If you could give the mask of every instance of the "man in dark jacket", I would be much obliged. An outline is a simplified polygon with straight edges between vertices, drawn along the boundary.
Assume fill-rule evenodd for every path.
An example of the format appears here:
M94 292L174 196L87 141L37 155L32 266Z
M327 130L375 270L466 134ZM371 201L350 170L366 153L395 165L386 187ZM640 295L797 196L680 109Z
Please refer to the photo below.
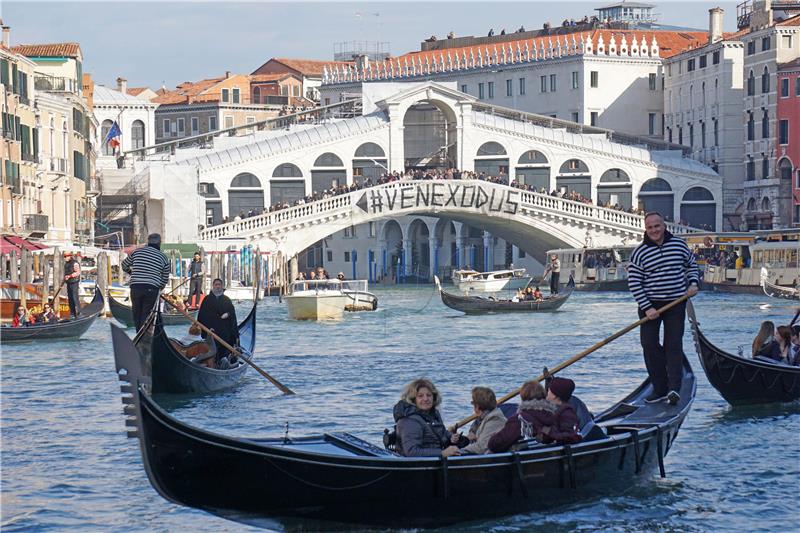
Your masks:
M575 383L570 379L554 377L550 382L548 386L547 399L556 405L555 420L553 426L544 426L541 430L543 443L555 442L559 444L573 444L581 441L578 417L573 407L568 403L575 388Z
M203 297L203 287L204 275L203 264L200 253L198 250L194 255L193 259L190 265L190 282L189 295L190 301L189 305L191 309L197 309L201 304Z
M161 241L160 234L149 234L147 246L138 248L121 262L122 270L130 274L130 289L133 318L138 333L159 297L160 292L166 285L169 279L170 265L168 258L160 251Z
M64 279L67 289L68 302L70 314L73 318L77 318L80 314L81 307L79 297L79 289L81 269L79 260L74 258L72 252L65 250L64 255L65 262L64 269Z
M239 342L238 324L235 309L232 302L224 293L222 280L218 278L212 282L212 291L204 298L199 311L197 320L211 330L229 345L236 347ZM224 364L220 364L225 357L230 364L235 360L235 356L225 347L215 340L217 348L216 359L217 368L221 368ZM208 336L207 331L202 331L201 335L205 340Z

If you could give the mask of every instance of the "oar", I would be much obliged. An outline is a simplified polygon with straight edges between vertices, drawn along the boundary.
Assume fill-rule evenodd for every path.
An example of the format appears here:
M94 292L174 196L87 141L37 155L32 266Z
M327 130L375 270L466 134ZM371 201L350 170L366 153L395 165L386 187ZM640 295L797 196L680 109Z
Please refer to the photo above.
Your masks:
M181 313L195 325L210 335L220 344L239 357L268 380L285 394L290 395L296 394L293 391L281 383L259 367L235 348L222 339L215 333L204 325L190 316L187 312L179 308L173 304L162 295L161 299Z
M800 316L800 308L798 308L798 309L792 320L789 325L790 328L795 324Z
M593 352L641 325L651 319L644 317L636 322L618 331L607 338L567 360L562 362L549 370L547 376L543 374L536 378L536 381L541 381L548 376L551 376L585 357ZM662 307L658 311L659 315L689 298L687 294ZM518 395L522 387L520 387L500 398L496 403L501 404ZM456 423L453 427L453 431L464 426L478 417L474 414Z
M63 287L66 282L66 279L62 279L62 281L58 288L53 297L53 304L56 309L56 315L60 320L60 304L58 300L61 291Z
M155 304L153 310L149 313L145 323L144 323L135 336L132 341L134 345L138 343L145 331L147 331L152 324L155 316L156 307ZM188 278L182 282L165 295L169 296L172 294L185 283L188 279ZM158 300L156 300L156 306L158 304Z

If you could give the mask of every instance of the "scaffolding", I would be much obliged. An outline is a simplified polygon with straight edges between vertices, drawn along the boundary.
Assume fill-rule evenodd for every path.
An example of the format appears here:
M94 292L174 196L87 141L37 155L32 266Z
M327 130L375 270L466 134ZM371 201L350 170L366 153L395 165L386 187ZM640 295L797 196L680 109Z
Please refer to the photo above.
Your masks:
M352 61L358 57L363 56L367 56L370 61L383 61L390 57L390 44L388 41L384 42L374 41L344 41L334 43L334 61Z

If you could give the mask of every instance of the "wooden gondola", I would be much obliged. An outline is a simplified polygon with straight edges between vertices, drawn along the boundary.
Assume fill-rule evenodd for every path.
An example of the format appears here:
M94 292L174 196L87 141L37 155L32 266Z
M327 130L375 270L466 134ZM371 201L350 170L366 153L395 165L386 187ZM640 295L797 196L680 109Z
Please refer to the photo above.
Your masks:
M575 281L570 277L569 281L562 292L538 301L519 301L515 302L511 300L497 299L491 297L469 296L464 296L446 292L442 289L439 279L435 277L436 286L444 305L467 314L478 314L498 312L545 312L557 310L565 303L572 293L575 287Z
M139 346L149 343L152 384L152 393L187 394L196 394L214 392L234 386L242 379L249 365L241 361L227 369L209 368L191 360L182 353L192 345L185 346L173 339L169 338L164 328L163 315L159 312L156 317L154 330L151 337L143 336ZM255 346L256 304L254 304L249 314L239 325L240 345L244 357L251 357Z
M691 327L695 345L702 366L709 381L728 403L734 405L779 402L788 402L800 399L800 368L769 361L761 358L756 359L730 354L718 348L709 341L700 329L691 301L687 306L687 313Z
M143 377L139 355L122 329L112 326L112 336L129 436L138 438L144 467L152 486L169 501L229 517L246 515L286 519L297 526L296 518L325 520L397 528L437 526L539 510L583 498L622 492L658 466L664 476L664 461L697 392L694 373L685 359L679 404L645 404L643 398L653 390L649 381L599 415L582 430L586 440L574 445L537 445L517 452L449 457L402 457L345 432L297 438L251 439L226 436L191 426L172 417L156 404L146 391L147 377Z
M133 317L132 307L131 304L117 299L109 294L109 307L113 317L120 322L124 324L128 327L134 327L135 323ZM162 312L162 320L164 326L188 324L192 322L182 314L170 308L170 310ZM196 319L199 310L187 311L192 318Z
M86 332L103 310L104 302L101 290L96 290L93 301L81 308L81 315L77 318L49 323L36 323L32 325L13 328L9 326L3 326L0 330L0 343L4 344L14 342L52 340L78 338Z
M767 296L777 298L792 300L800 300L800 291L796 288L774 284L769 281L769 271L764 267L761 268L761 287L763 291Z

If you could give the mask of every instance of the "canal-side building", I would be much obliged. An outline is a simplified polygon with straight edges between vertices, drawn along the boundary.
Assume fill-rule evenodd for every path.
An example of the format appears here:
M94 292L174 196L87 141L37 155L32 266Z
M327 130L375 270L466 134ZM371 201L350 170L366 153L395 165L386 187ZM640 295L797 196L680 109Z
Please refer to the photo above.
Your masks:
M798 226L800 222L800 58L778 66L777 82L778 86L776 144L778 148L778 172L781 182L792 181L792 226Z
M289 74L301 80L301 87L292 87L290 94L285 94L298 98L302 97L307 103L300 102L301 106L320 102L319 88L322 83L324 69L331 66L331 62L318 60L283 58L271 58L252 72L253 76ZM337 62L333 64L340 66L350 66L350 62Z

